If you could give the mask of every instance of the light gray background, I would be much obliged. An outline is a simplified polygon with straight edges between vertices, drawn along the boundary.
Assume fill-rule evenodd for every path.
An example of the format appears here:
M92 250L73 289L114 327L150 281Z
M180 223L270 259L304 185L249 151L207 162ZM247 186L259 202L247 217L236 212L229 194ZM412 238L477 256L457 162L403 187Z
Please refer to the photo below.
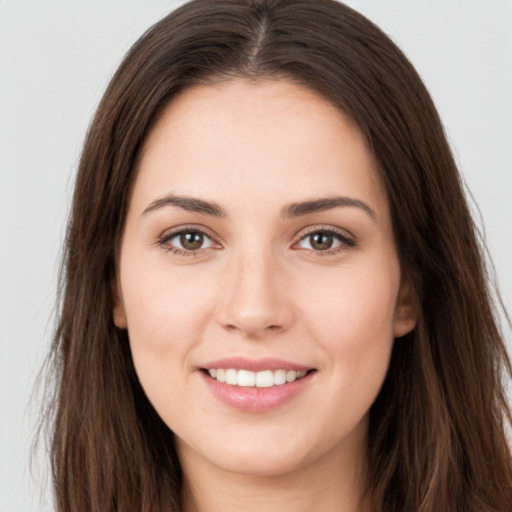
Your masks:
M29 403L34 380L47 350L53 328L52 317L59 254L76 165L87 126L106 83L126 50L145 29L182 1L156 0L0 0L0 512L52 511L45 475L49 471L43 454L36 455L36 479L31 479L29 463L30 445L37 416L37 400ZM353 0L348 3L372 19L393 37L419 69L439 108L465 178L482 212L489 247L494 259L505 303L510 312L512 301L512 199L512 0Z

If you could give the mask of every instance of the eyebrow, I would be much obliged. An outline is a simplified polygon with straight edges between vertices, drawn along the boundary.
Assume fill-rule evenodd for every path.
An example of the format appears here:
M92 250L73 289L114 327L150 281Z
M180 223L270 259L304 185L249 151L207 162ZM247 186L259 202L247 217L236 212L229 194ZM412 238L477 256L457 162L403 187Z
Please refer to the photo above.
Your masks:
M292 203L284 207L281 212L282 218L292 218L314 213L325 211L339 207L354 207L362 209L365 212L375 221L377 217L375 212L369 205L362 201L357 199L344 196L336 196L334 197L322 198ZM176 206L184 210L217 217L226 217L227 215L225 211L221 206L214 202L187 196L178 196L173 194L169 194L154 201L144 210L143 215L168 206Z
M226 213L223 208L214 202L186 196L177 196L173 194L169 194L152 202L144 211L143 215L156 210L169 206L176 206L184 210L217 217L225 217Z
M343 196L336 196L334 197L322 198L299 202L288 205L281 211L283 218L297 217L308 214L320 212L340 207L354 207L362 209L365 212L374 220L376 220L377 216L375 212L369 205L362 201L354 198Z

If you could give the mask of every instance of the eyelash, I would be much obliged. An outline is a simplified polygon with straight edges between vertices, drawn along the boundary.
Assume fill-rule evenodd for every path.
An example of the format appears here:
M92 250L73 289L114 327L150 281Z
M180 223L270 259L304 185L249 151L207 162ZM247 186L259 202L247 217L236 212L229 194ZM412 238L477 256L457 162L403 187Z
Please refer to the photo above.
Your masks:
M356 241L354 237L350 236L347 232L330 227L325 226L314 226L301 232L299 238L292 245L292 247L315 234L321 233L324 235L331 236L339 241L340 245L332 248L323 250L307 249L301 249L319 256L327 256L339 253L340 252L346 251L356 246Z
M306 231L302 231L293 243L292 248L312 235L321 233L328 236L332 236L340 242L340 245L333 248L322 250L309 249L305 248L301 250L321 256L329 256L352 248L356 246L356 242L354 238L346 234L346 232L329 227L315 226ZM169 244L170 240L184 234L189 234L194 233L199 234L211 241L212 244L220 245L216 240L203 229L195 226L185 226L171 232L167 232L160 236L157 241L157 245L161 247L168 253L183 257L196 257L201 255L212 247L201 248L193 250L182 249Z
M202 228L195 226L184 226L170 232L165 232L157 239L157 245L163 248L168 253L183 257L196 257L201 255L211 247L201 248L194 250L181 249L170 244L171 240L183 234L198 234L202 236L213 244L220 245L215 239Z

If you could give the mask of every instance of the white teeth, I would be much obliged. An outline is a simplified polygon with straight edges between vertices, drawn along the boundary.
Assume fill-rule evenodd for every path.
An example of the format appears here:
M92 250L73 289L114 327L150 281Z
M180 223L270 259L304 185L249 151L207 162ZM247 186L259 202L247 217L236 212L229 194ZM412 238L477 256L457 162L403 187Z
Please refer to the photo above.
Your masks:
M218 381L231 385L237 385L243 387L254 387L265 388L282 385L286 383L290 383L305 376L307 372L281 369L274 371L268 370L256 372L247 370L225 369L210 369L208 372L210 376Z
M227 369L225 375L226 375L225 382L228 384L233 385L237 385L237 371L234 369Z
M256 387L272 387L274 384L274 376L272 371L268 370L266 371L261 371L256 373Z
M255 386L256 382L256 376L255 372L244 370L239 370L238 373L237 378L237 382L239 386L250 387Z
M298 372L291 370L286 373L286 381L289 382L293 382L297 377L297 373Z
M274 372L274 384L277 385L281 385L285 383L286 383L286 373L288 373L284 370L276 370L278 371Z

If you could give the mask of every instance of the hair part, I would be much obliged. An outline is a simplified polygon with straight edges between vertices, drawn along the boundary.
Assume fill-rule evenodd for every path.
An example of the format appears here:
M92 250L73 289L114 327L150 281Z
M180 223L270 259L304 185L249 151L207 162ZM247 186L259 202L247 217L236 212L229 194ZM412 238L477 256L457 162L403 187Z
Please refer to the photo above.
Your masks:
M58 376L54 401L52 459L57 511L132 510L151 511L180 510L180 493L183 479L171 432L148 401L138 381L131 357L127 331L115 328L112 316L117 247L121 238L141 147L161 112L177 94L191 86L239 77L250 80L285 79L302 85L323 96L351 118L361 130L375 156L389 200L398 253L404 273L414 286L421 312L418 326L412 333L395 341L389 372L380 393L370 412L368 490L376 510L434 512L442 510L507 512L512 509L512 463L504 431L510 415L500 378L510 365L496 318L481 248L464 195L462 183L433 102L412 65L383 32L357 12L334 0L195 0L179 8L147 31L128 53L108 86L87 134L76 181L65 249L60 318L51 352Z

